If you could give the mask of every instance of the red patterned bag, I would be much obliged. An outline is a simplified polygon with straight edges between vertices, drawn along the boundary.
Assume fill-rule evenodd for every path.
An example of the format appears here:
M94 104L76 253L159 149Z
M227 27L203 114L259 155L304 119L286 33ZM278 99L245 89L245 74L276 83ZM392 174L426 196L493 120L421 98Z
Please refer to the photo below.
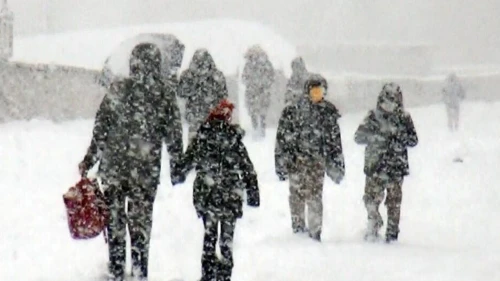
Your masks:
M82 178L76 185L72 187L63 195L63 199L67 212L68 224L71 235L73 239L90 239L96 237L103 231L105 239L107 242L106 229L109 219L109 211L106 205L104 196L100 189L96 179Z

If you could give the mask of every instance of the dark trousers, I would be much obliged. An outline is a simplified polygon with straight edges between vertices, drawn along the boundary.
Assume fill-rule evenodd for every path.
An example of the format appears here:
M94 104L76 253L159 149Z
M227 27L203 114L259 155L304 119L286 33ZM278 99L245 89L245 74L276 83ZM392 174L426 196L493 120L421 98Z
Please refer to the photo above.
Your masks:
M131 241L132 274L146 281L148 274L148 262L150 238L152 226L153 203L156 191L156 187L146 188L138 186L131 188L129 182L116 182L112 183L108 183L106 191L104 192L111 215L108 227L109 271L116 281L124 280L126 260L126 242L127 226Z
M232 248L236 219L228 220L219 220L212 215L205 215L203 220L205 231L203 245L203 252L201 261L202 269L202 276L201 281L230 281L231 279L233 264L233 250ZM220 261L216 254L216 248L217 240L219 240L220 251L222 255L222 259ZM220 239L218 230L220 224Z
M309 234L313 237L320 239L322 230L323 212L323 186L325 170L324 164L320 162L316 162L299 158L296 163L298 169L290 175L290 184L289 203L292 221L292 229L294 233L302 232L306 231L306 221L307 219ZM307 207L307 216L306 213L306 205Z
M252 127L255 132L257 132L260 137L264 137L265 136L266 122L266 115L264 114L258 114L252 113L251 116Z
M367 211L368 223L367 235L372 236L378 236L378 231L383 225L383 220L379 211L379 207L385 196L385 204L387 208L387 213L388 219L386 233L386 238L391 239L397 239L399 232L399 227L401 210L402 196L402 190L403 178L390 179L386 177L372 176L366 178L365 192L363 199Z

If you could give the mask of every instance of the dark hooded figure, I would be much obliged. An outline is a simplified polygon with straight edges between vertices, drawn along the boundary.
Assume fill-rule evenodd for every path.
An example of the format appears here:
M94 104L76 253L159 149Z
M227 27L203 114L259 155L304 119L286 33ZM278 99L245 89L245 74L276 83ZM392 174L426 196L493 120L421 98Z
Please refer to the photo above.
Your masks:
M178 96L186 100L186 109L185 118L189 125L189 139L192 139L199 127L209 114L211 109L215 107L221 100L228 98L228 93L226 81L223 73L217 69L214 61L209 52L205 49L198 49L194 54L188 69L183 72L180 77Z
M135 46L130 57L130 77L110 87L110 91L104 98L96 115L91 142L83 161L78 166L83 177L100 160L99 172L107 204L111 212L108 228L109 246L109 270L112 280L124 280L126 253L126 237L127 225L131 241L132 273L141 280L147 280L148 272L148 257L152 222L153 206L160 177L162 143L166 142L170 158L171 179L173 185L183 180L178 176L176 164L181 156L183 148L181 118L175 96L175 88L166 86L162 81L160 73L161 54L156 45L146 43Z
M275 78L275 72L273 66L264 50L263 50L258 46L254 46L248 50L245 56L246 62L242 75L242 82L246 88L245 96L246 102L246 106L250 115L254 132L261 137L265 137L266 122L267 112L270 105L271 91Z
M248 206L259 207L260 200L257 176L242 140L242 130L237 126L230 123L234 105L224 100L211 113L206 120L200 127L196 135L188 147L181 163L185 174L194 168L197 173L193 188L193 203L199 217L202 218L205 230L201 263L202 267L202 281L227 281L231 280L233 264L233 237L237 219L242 217L243 213L242 205L245 191ZM215 249L218 239L222 256L221 261L217 257ZM220 225L220 237L218 231Z
M288 105L295 103L299 100L303 93L304 85L307 79L309 74L304 61L302 57L297 57L292 61L291 66L292 70L292 74L286 85L285 104Z
M282 113L277 130L275 150L275 169L280 180L290 179L290 191L289 200L293 233L309 232L309 237L321 242L323 211L323 204L322 200L324 176L325 172L330 179L339 184L344 177L345 169L340 130L337 120L341 117L334 105L324 99L327 89L327 82L321 75L311 75L304 85L303 95L297 102L286 107ZM308 209L307 216L308 230L306 226L306 215L305 210L306 204Z
M390 242L398 240L401 207L403 178L409 174L408 153L406 148L416 146L418 142L417 134L410 114L404 110L402 93L400 88L395 82L384 85L378 97L376 109L370 111L355 133L355 143L367 145L365 151L365 159L364 172L366 176L365 192L363 198L368 214L368 225L365 239L370 240L377 239L379 230L383 225L382 217L379 212L379 206L383 200L385 191L388 192L384 203L387 207L388 219L386 234L386 241Z

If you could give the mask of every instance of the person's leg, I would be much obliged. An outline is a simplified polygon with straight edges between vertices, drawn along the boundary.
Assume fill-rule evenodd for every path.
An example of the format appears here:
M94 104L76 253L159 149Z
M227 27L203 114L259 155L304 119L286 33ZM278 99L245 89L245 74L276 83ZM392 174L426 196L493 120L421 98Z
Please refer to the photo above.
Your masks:
M205 230L203 244L203 250L201 262L202 268L202 276L201 281L215 281L219 263L216 254L216 247L218 236L218 227L219 221L212 216L207 214L203 219L204 227Z
M305 197L303 193L303 189L302 180L303 175L296 173L291 173L289 180L289 204L292 223L292 232L296 233L306 232L305 217Z
M366 239L370 239L378 237L378 232L383 225L383 220L381 215L379 211L379 207L384 198L384 189L383 182L380 178L376 177L366 177L365 190L364 194L363 199L367 213L368 222L366 235L365 236Z
M129 197L128 208L129 226L129 230L131 242L132 266L134 276L146 280L148 275L149 248L151 237L154 198L154 196L149 195L147 191L143 190L138 190L137 192Z
M235 227L236 223L236 219L227 220L221 221L221 232L220 239L219 243L222 256L222 260L220 261L219 270L217 276L217 281L229 281L231 280L233 265L234 267L233 256L233 243Z
M126 197L119 182L110 182L102 181L106 187L104 194L107 206L110 212L109 222L107 228L108 241L109 261L108 266L109 272L113 279L113 280L120 281L124 280L125 275L126 255L126 226L127 218L125 206Z
M402 189L403 179L397 179L387 184L387 196L385 202L387 208L388 220L386 234L386 241L389 242L398 240L398 235L400 231L399 227L401 210L402 196Z

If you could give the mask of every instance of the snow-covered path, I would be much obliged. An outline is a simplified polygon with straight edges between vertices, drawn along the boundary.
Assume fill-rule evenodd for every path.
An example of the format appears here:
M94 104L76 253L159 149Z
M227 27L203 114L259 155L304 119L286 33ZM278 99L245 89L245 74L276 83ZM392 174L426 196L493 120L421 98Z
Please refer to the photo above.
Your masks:
M500 120L500 104L464 104L462 133L454 137L447 132L444 110L441 106L410 109L420 137L419 146L410 150L411 175L405 180L404 189L400 241L393 245L364 243L361 237L366 220L362 199L364 177L362 172L363 148L353 143L353 133L364 114L345 115L340 122L348 170L344 181L339 187L326 179L324 196L325 210L323 244L316 243L304 237L297 237L291 234L288 209L288 185L277 180L273 166L274 130L268 130L268 139L258 142L247 138L246 142L259 175L262 205L259 209L246 208L244 218L238 223L236 232L234 280L246 281L267 280L287 281L322 280L382 280L386 281L417 280L500 280L500 221L496 215L500 210L500 195L497 176L500 165L500 127L495 120ZM84 120L58 124L42 121L8 123L0 126L0 212L0 261L0 280L74 280L95 281L105 272L107 256L106 246L102 238L86 241L74 241L69 236L62 196L69 186L78 181L77 164L84 153L90 137L92 121ZM150 266L151 281L169 280L180 277L190 281L198 280L200 273L200 259L203 228L191 205L191 184L195 176L191 173L185 184L172 188L169 183L168 170L164 170L155 206ZM465 158L463 163L453 163L452 159L458 152Z

